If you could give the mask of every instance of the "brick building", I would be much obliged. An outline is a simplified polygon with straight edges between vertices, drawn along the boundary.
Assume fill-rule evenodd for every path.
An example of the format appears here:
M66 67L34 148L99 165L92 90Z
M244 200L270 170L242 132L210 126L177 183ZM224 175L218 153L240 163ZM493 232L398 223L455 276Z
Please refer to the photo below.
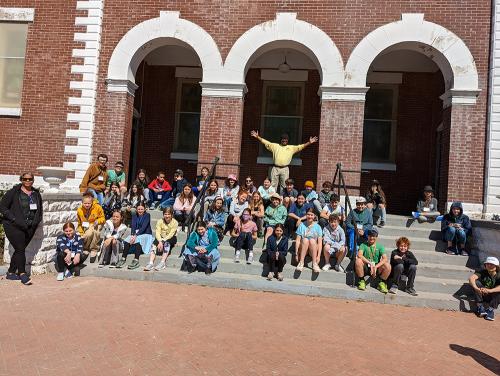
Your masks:
M464 201L467 210L478 212L484 209L487 176L488 93L492 6L491 1L329 1L230 1L96 0L74 1L51 0L2 0L0 12L0 181L10 181L19 173L43 165L66 167L74 171L70 184L76 184L97 153L108 153L111 162L124 160L132 176L138 168L146 168L151 176L161 169L172 175L174 168L182 168L192 181L201 164L219 155L223 162L242 165L221 167L220 174L252 175L259 184L272 164L269 156L249 134L255 128L266 138L276 141L285 130L293 143L300 143L317 134L320 142L295 156L290 172L300 186L308 178L320 184L332 178L338 161L347 169L366 170L366 174L347 173L347 182L353 194L364 193L373 178L379 180L387 193L390 213L407 213L412 210L424 184L434 185L441 207L454 200ZM498 212L500 200L492 198L490 210Z

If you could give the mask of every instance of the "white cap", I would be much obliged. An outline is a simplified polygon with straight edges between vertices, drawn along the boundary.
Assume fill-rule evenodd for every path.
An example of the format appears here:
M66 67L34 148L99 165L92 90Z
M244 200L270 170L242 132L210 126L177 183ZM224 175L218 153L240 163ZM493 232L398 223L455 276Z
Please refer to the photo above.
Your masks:
M496 265L494 266L499 266L499 260L495 257L490 257L492 256L488 257L487 258L484 263L487 264L485 263Z

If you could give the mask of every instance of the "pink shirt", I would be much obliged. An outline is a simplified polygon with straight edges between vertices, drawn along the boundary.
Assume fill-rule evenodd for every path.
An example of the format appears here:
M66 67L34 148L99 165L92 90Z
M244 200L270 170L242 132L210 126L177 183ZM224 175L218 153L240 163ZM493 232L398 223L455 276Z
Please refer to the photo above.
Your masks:
M181 211L185 211L183 210L190 212L195 202L195 198L194 197L190 204L189 199L185 199L184 204L181 203L179 195L175 200L173 207L174 210Z
M244 221L239 221L239 223L237 223L235 227L236 227L237 231L241 232L245 232L252 233L259 231L255 222L251 220L250 220L245 223L242 222Z

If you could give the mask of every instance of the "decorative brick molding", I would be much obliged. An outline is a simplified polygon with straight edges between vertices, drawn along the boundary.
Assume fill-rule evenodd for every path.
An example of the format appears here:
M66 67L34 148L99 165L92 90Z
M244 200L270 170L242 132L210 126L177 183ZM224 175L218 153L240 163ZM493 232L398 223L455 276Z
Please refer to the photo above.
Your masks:
M87 30L83 33L77 32L74 36L75 42L85 42L85 49L73 49L72 57L77 58L83 58L83 65L72 65L71 70L72 74L81 74L83 78L79 81L70 81L70 88L81 92L80 96L73 96L68 99L69 106L80 107L80 112L67 114L67 122L78 124L78 129L68 129L66 133L67 143L64 150L65 154L76 154L76 162L64 162L63 167L75 170L75 179L82 179L91 160L94 134L97 88L100 47L104 0L88 0L86 1L77 1L77 10L87 11L87 17L76 17L75 26L83 26ZM72 139L76 139L78 143L71 142Z

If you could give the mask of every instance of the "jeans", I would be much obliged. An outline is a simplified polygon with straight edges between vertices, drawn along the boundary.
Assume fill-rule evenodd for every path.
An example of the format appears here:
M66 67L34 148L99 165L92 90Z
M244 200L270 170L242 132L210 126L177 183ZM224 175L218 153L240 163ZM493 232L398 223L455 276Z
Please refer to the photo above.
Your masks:
M153 203L158 203L158 204L161 208L165 202L170 199L170 192L163 191L161 192L156 192L150 189L149 194L149 199L148 203L151 205L155 204Z
M455 240L457 244L465 244L466 242L466 234L465 230L452 227L448 226L443 232L443 235L444 241L451 242Z
M479 304L488 303L489 306L494 309L497 309L499 304L500 304L500 293L496 293L484 295L484 296L480 294L476 293L475 294L476 303ZM483 284L478 280L476 280L476 286L479 288L484 288Z
M401 276L402 274L406 275L408 279L407 282L407 288L413 288L414 286L414 282L417 268L416 265L408 265L406 266L402 263L393 266L393 282L397 285L399 285Z
M242 249L246 249L250 251L253 251L254 240L252 237L252 233L246 232L241 232L237 238L236 239L234 244L236 252Z
M382 207L375 207L377 208L373 208L373 215L376 216L380 217L380 221L383 222L387 221L386 220L386 209L385 207L381 208Z
M142 246L138 243L131 244L127 243L125 243L124 246L124 250L122 256L122 258L126 258L129 253L134 253L135 259L139 260L140 255L143 253L142 248ZM132 252L129 251L132 249Z
M102 192L97 192L93 189L90 188L86 190L92 194L96 200L97 199L99 204L102 206L104 199L104 193Z
M347 228L347 233L349 244L349 252L355 252L358 250L358 246L363 243L363 241L367 240L367 231L365 230L363 237L359 236L358 235L358 240L356 246L354 243L355 233L355 229L353 228Z

